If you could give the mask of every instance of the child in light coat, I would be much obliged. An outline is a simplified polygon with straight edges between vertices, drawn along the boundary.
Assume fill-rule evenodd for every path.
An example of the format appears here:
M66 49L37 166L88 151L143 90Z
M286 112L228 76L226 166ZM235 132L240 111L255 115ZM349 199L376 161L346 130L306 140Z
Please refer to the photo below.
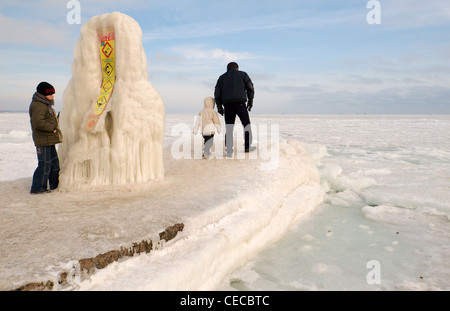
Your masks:
M218 114L214 110L215 100L211 97L206 97L204 100L204 109L199 112L193 131L194 135L198 132L201 124L202 128L202 133L204 140L203 157L208 158L211 153L210 150L214 142L215 129L219 135L221 132L221 125Z

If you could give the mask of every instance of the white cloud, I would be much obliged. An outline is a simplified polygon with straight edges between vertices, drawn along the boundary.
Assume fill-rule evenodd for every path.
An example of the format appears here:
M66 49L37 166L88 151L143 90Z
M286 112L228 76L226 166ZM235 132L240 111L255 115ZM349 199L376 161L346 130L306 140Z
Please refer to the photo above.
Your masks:
M213 22L198 21L194 22L187 21L178 23L177 25L160 27L150 30L145 30L143 36L144 41L151 40L159 40L200 38L223 35L231 35L244 32L290 29L304 29L310 27L320 27L326 25L332 25L353 22L363 19L365 11L359 10L349 10L334 12L325 12L321 13L302 10L298 10L279 13L270 13L263 15L258 14L254 15L250 14L245 18L240 17L236 18L232 15L227 16L217 15L218 19Z
M227 62L237 60L249 59L254 58L250 53L244 52L232 52L218 48L212 49L206 49L191 47L187 47L183 48L177 48L177 53L185 58L190 60L201 61L207 60L222 61L227 61Z
M4 16L0 12L0 29L3 29L0 33L0 44L8 44L31 45L39 47L56 47L64 49L68 44L71 49L72 47L72 40L69 39L69 34L64 29L56 27L50 24L45 22L27 19L12 18Z
M449 24L450 22L450 8L448 4L448 0L434 0L430 1L416 0L397 0L393 1L381 1L381 12L382 18L381 23L389 27L404 28L416 28Z
M255 59L260 57L244 51L231 51L218 48L207 48L203 45L193 45L191 46L174 46L165 50L164 52L156 52L154 62L149 61L149 67L151 67L151 71L172 72L195 72L203 74L210 72L213 68L217 68L218 64L225 66L228 62Z

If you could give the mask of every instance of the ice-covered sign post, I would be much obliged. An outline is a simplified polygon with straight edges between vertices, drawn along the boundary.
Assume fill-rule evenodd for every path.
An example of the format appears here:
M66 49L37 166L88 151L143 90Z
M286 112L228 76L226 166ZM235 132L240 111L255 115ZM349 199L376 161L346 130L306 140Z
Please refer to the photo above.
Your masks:
M161 97L148 80L147 60L142 43L142 30L136 21L130 17L118 12L93 17L84 25L74 51L74 61L72 67L72 77L64 92L60 123L65 139L59 150L61 166L60 188L65 189L102 185L139 183L164 178L163 151L165 109Z

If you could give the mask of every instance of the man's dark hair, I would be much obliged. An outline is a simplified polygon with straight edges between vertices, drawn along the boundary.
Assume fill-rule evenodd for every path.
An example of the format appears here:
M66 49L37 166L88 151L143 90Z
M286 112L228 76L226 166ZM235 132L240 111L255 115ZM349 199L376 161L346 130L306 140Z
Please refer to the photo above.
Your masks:
M232 68L238 69L239 67L237 63L235 62L230 62L227 66L227 70L231 69Z

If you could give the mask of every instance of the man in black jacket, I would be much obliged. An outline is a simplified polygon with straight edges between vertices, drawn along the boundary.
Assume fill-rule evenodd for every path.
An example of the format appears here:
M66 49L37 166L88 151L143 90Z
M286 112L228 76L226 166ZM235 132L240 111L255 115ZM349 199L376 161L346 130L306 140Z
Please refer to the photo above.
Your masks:
M233 133L236 116L238 116L244 128L245 142L245 152L253 151L257 148L251 147L252 139L251 123L248 112L252 109L254 94L254 87L252 82L247 73L240 71L237 63L232 62L227 65L227 72L220 76L215 87L215 99L218 111L223 116L225 112L226 133L225 138L225 144L227 148L227 156L231 157L233 150Z

